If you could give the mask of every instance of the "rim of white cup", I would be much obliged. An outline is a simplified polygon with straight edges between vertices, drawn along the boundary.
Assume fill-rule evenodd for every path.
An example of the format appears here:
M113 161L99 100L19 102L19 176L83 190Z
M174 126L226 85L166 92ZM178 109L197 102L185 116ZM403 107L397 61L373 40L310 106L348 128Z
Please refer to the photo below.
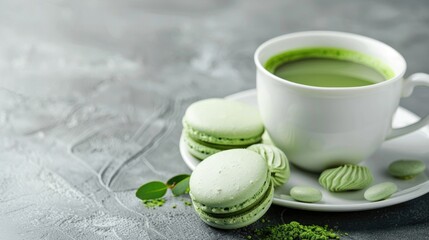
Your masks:
M404 58L400 53L390 46L382 42L375 39L357 34L344 32L332 31L301 31L303 32L298 32L286 34L276 37L270 39L261 44L256 50L254 55L254 59L256 67L265 74L269 75L273 79L279 83L293 87L310 90L327 91L342 91L346 90L351 91L362 91L366 90L379 88L393 83L400 80L405 73L407 67L406 62ZM364 86L350 87L322 87L312 86L301 84L286 80L275 75L267 70L259 60L259 56L261 52L268 46L274 43L296 37L300 37L302 36L339 36L343 37L352 38L358 41L366 42L372 44L378 44L392 52L397 56L400 62L401 68L394 76L381 82L369 85ZM323 47L322 45L317 47Z

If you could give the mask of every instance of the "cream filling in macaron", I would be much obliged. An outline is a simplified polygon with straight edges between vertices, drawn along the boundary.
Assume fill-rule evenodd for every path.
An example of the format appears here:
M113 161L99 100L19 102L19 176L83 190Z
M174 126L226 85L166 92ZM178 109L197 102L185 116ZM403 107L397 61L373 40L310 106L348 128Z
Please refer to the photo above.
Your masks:
M267 211L270 206L273 199L274 191L272 184L271 183L268 190L267 190L259 201L256 201L251 205L239 212L228 214L219 214L209 213L205 212L196 205L194 205L194 208L197 212L202 220L208 224L215 227L226 229L230 229L242 227L252 223L256 221Z
M261 141L262 133L262 132L258 135L257 135L250 137L245 138L243 137L231 137L210 135L200 131L193 128L184 120L183 123L184 129L187 133L191 137L194 139L198 139L204 142L223 145L233 145L238 146L243 145L247 146Z
M194 203L198 208L207 213L220 214L231 213L235 213L247 208L252 205L259 201L266 193L270 185L270 181L267 180L259 191L252 197L239 204L233 206L225 207L211 207L200 203L193 198L192 193L190 193L190 195ZM269 175L269 172L266 174Z

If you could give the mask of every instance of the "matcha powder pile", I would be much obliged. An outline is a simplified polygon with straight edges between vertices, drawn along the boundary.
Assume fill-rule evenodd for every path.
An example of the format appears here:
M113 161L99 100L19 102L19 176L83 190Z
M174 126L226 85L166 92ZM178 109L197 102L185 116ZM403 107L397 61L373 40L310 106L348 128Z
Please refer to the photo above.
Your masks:
M275 226L271 226L266 228L255 231L255 239L274 240L319 240L340 239L340 236L327 226L307 225L309 226L303 225L295 221L293 221L288 224L283 224Z

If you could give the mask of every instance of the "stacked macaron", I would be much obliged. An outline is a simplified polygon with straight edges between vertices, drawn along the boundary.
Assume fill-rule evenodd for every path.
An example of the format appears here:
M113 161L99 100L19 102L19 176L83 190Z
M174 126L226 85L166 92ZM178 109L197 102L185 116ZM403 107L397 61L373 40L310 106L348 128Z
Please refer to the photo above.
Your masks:
M245 149L233 149L220 152L209 157L202 161L193 172L190 179L190 194L194 208L202 220L209 225L217 228L226 229L233 229L243 227L254 222L264 215L272 203L274 189L270 171L264 158L256 152Z
M259 115L257 109L242 103L230 100L222 99L206 99L191 104L186 111L183 120L183 129L182 140L185 142L190 154L199 159L202 160L215 153L225 150L237 148L245 148L250 145L257 143L261 141L261 137L264 131L264 127Z

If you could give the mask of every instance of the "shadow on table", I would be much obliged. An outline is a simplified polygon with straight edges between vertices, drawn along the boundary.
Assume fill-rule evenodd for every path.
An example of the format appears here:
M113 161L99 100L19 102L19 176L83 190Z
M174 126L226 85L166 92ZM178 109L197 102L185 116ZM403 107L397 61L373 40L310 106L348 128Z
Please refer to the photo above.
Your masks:
M260 229L269 226L296 221L306 225L326 225L343 233L350 232L373 232L381 229L385 230L396 228L399 226L403 227L412 226L425 221L429 218L429 208L426 206L429 201L429 194L426 195L410 201L396 205L379 209L353 212L319 212L299 210L273 205L270 208L266 215L261 219L255 223L247 227L234 231L225 231L219 230L224 234L233 238L239 235L245 237L253 234L255 229ZM354 237L350 236L348 239Z
M337 227L343 231L347 231L367 229L382 229L391 228L399 226L406 226L429 220L429 208L426 206L429 201L429 193L423 196L407 202L379 209L353 212L320 212L297 210L273 205L265 216L265 219L270 221L270 224L288 223L292 221L297 221L303 224L329 225L331 227Z

